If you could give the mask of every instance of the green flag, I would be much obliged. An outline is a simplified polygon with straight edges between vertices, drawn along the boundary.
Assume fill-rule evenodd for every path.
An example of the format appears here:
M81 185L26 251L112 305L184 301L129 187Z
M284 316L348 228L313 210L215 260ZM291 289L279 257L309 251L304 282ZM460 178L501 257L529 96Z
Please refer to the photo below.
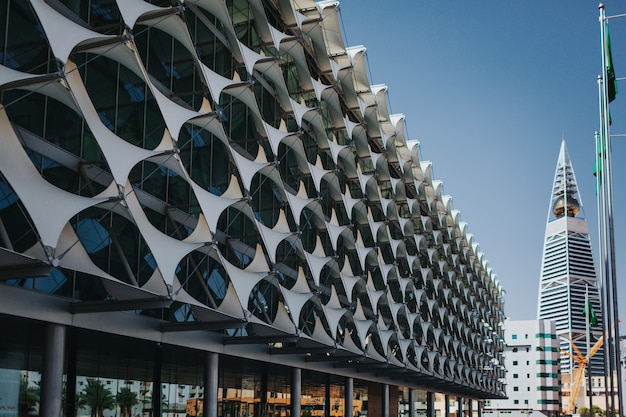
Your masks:
M599 325L598 324L597 317L590 300L589 302L589 299L583 309L583 315L587 314L589 319L589 323L590 327Z
M614 68L612 62L612 58L610 41L609 28L608 23L605 23L605 45L606 61L607 85L608 103L612 102L615 98L617 93L617 82Z

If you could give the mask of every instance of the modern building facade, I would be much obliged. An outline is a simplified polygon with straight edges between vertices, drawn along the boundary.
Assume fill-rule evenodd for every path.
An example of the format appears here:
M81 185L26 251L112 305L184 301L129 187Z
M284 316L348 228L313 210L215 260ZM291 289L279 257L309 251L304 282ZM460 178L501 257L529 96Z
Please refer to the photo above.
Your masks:
M503 415L512 417L537 416L555 416L559 415L561 401L560 396L560 377L559 368L560 344L557 336L555 322L545 320L536 320L514 321L507 320L504 325L506 342L505 349L505 366L507 370L506 382L508 399L499 400L488 400L485 406L485 415L492 417Z
M403 115L389 113L385 85L369 85L364 47L345 47L336 2L303 0L190 0L185 2L126 0L9 0L1 3L0 66L0 361L0 406L14 414L65 415L182 415L227 416L372 416L415 415L419 403L433 416L436 395L441 395L448 413L450 401L471 406L479 399L504 397L503 290L472 235L416 147L408 148Z

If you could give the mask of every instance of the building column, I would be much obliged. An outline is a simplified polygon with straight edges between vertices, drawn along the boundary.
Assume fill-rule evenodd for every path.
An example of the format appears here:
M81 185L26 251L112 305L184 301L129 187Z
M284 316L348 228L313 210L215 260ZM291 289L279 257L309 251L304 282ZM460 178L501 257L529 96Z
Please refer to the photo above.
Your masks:
M77 362L78 336L76 332L70 332L67 338L67 361L66 382L65 399L64 410L65 416L76 416L76 392L77 368Z
M156 347L154 357L153 376L152 399L152 417L161 417L163 413L162 382L162 348L159 342Z
M40 391L40 417L60 417L62 409L62 399L66 336L66 326L57 324L47 324L45 330L45 343L44 347Z
M354 415L353 403L354 391L354 381L352 377L347 377L345 383L345 417L353 417Z
M331 417L331 401L330 394L331 396L330 389L330 375L327 375L325 379L325 403L324 416L327 417Z
M260 385L260 399L259 404L262 410L267 410L267 406L268 382L268 370L266 366L262 367ZM263 415L265 415L266 411L263 411Z
M457 416L460 417L464 417L463 402L463 398L461 397L457 397Z
M483 406L483 402L480 400L478 400L477 403L477 417L482 417Z
M382 384L381 401L382 414L381 417L389 417L389 405L390 407L389 400L389 391L390 389L389 384Z
M416 417L415 402L415 389L411 388L409 388L409 400L408 398L409 404L409 417Z
M207 352L204 374L204 391L203 414L206 417L217 417L218 391L218 381L219 359L219 354L212 352Z
M445 403L444 408L444 417L450 417L450 397L447 393L444 398Z
M302 385L301 368L292 368L291 376L290 403L291 416L298 417L301 415L301 395Z
M427 409L426 416L429 417L435 417L434 398L434 393L428 390L427 395L426 403Z
M468 417L473 417L473 401L472 399L468 399Z

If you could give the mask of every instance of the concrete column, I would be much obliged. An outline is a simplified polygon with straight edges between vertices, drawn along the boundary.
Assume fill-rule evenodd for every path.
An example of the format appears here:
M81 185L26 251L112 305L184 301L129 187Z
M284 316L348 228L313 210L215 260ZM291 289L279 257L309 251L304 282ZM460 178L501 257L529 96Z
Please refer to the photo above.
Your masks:
M218 382L219 360L219 354L212 352L207 352L204 374L204 391L203 414L206 417L217 417L218 413L217 407L218 399Z
M382 409L382 413L381 417L388 417L390 416L389 409L390 404L389 403L389 390L390 388L388 384L383 384L382 386L381 401Z
M477 402L477 417L482 417L483 402L479 400Z
M353 417L354 415L353 403L354 391L354 381L352 377L347 377L345 383L345 417Z
M468 399L468 417L473 417L473 401L472 399Z
M291 379L291 402L290 406L291 410L291 417L301 417L301 395L302 385L301 368L292 368Z
M409 417L416 417L415 402L415 389L411 388L409 388L409 396L408 400L409 404Z
M463 402L463 398L461 397L457 397L457 416L460 417L464 417Z
M427 414L426 412L427 417L435 417L434 397L434 393L429 391L427 393Z
M447 393L444 398L445 402L444 409L444 417L450 417L450 397Z
M40 390L40 417L60 417L62 409L62 397L64 368L66 337L66 326L57 324L47 324L45 330L45 343L43 355L42 372Z

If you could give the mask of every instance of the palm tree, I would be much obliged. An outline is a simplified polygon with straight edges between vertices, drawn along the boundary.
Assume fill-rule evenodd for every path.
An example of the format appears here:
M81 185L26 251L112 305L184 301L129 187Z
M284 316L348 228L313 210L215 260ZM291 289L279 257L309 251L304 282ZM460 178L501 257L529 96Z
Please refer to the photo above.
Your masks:
M39 386L33 387L34 386L29 387L28 381L23 378L20 384L19 403L19 416L22 417L28 416L30 412L35 411L40 400L40 390Z
M139 401L137 397L137 393L133 392L130 388L124 387L120 389L116 397L117 402L120 407L121 411L121 417L131 417L132 407L139 403Z
M106 388L101 381L92 379L87 379L87 386L77 397L77 402L81 408L88 406L91 408L91 417L103 417L103 410L113 409L115 405L115 398L111 392L111 391Z

